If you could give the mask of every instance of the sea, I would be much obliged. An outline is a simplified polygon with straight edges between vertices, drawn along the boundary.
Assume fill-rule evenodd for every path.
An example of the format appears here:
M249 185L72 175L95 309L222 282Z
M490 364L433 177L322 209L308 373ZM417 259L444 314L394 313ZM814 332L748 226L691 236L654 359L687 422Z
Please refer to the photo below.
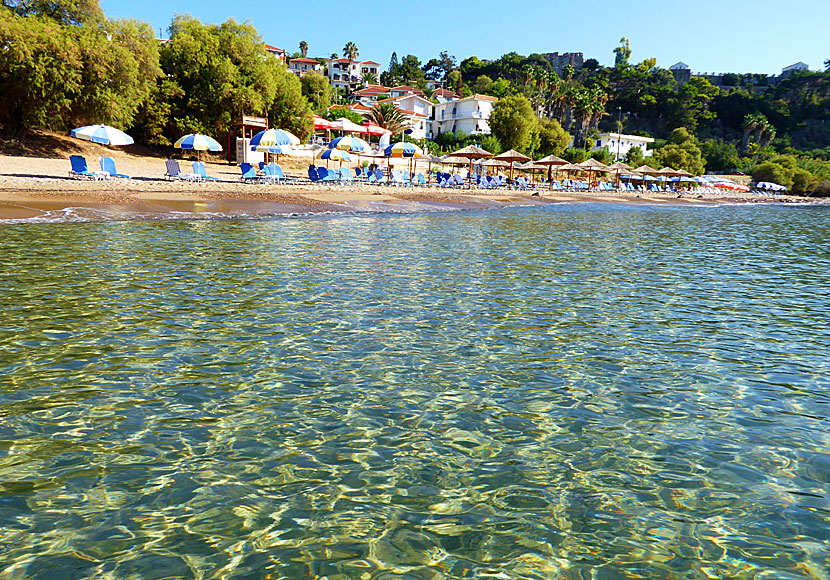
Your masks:
M142 220L0 225L0 579L294 579L340 580L489 579L680 579L828 580L830 571L830 208L774 206L667 207L585 203L474 211L308 216L249 219Z

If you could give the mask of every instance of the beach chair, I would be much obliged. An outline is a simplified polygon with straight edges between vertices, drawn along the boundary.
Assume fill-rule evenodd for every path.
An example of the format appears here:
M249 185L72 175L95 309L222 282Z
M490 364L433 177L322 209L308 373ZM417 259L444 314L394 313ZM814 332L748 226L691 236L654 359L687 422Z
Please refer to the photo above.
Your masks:
M93 172L88 169L85 157L76 155L72 155L70 158L71 168L69 172L69 177L76 179L89 179L94 180L107 179L109 175L102 172Z
M241 163L240 167L242 174L239 180L245 183L255 183L259 181L259 178L254 167L249 163Z
M375 172L375 177L378 184L389 184L389 179L383 173L380 169L376 169Z
M313 183L316 183L320 181L319 175L318 175L316 167L312 165L309 165L308 170L308 176L309 180Z
M214 177L207 176L206 172L206 168L203 162L197 161L192 163L193 171L199 180L209 180L218 181L218 179Z
M454 174L453 178L456 185L460 188L466 187L467 185L466 180L459 174Z
M178 161L174 159L168 159L165 161L166 169L165 177L171 179L184 179L192 181L198 180L198 176L194 174L182 174Z
M327 184L334 184L340 180L340 174L338 170L334 170L330 171L323 167L318 167L317 170L320 181Z
M350 169L347 167L342 167L340 170L340 181L344 183L354 183L355 181Z
M99 160L102 172L106 173L112 177L124 179L131 179L131 177L117 172L115 162L113 158L109 157L101 157Z
M426 180L423 174L418 172L417 177L417 184L420 186L426 186L428 185Z

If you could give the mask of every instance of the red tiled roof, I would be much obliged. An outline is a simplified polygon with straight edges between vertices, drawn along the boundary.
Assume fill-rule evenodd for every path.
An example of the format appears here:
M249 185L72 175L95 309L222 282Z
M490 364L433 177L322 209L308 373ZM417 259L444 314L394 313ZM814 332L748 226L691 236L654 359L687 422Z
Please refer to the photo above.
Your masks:
M302 63L315 64L319 65L320 64L317 60L306 58L295 58L291 59L291 61L292 62Z
M359 63L362 64L367 64L378 65L379 67L379 63L372 61L363 61Z
M389 89L385 87L376 85L370 85L360 90L355 92L354 94L361 95L376 95L384 93L388 93Z
M446 89L441 88L437 89L433 92L434 97L435 96L445 96L458 97L458 95L453 92Z
M265 48L270 51L275 52L285 53L286 51L283 49L267 44L265 44Z
M427 115L424 115L410 110L398 108L398 110L406 114L419 117L427 118Z
M372 109L360 103L355 103L348 107L354 110L365 111L371 111Z
M404 85L401 86L397 86L390 89L390 91L407 91L418 94L423 92L418 88Z

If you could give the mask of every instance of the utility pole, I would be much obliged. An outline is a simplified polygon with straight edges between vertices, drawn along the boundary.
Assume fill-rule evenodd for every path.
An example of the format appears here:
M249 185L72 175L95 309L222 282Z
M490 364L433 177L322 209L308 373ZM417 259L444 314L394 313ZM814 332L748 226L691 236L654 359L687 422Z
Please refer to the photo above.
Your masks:
M615 159L616 162L619 162L620 152L621 131L622 127L621 118L621 106L618 106L618 120L617 127L618 131L617 146L617 151Z

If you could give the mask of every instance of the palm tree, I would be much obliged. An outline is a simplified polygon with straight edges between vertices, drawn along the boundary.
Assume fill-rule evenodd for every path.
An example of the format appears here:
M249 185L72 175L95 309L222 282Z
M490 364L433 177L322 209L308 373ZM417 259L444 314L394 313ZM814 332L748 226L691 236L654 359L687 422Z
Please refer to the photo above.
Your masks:
M299 43L299 47L301 54L302 58L306 58L307 57L308 47L308 43L304 40Z
M409 127L409 121L405 114L398 109L391 103L377 103L367 115L368 120L390 131L394 134L400 133Z
M359 54L359 50L357 46L354 42L349 41L344 47L343 52L343 56L351 61L356 59Z
M376 74L370 72L362 73L362 77L363 81L366 85L376 85L378 81Z

